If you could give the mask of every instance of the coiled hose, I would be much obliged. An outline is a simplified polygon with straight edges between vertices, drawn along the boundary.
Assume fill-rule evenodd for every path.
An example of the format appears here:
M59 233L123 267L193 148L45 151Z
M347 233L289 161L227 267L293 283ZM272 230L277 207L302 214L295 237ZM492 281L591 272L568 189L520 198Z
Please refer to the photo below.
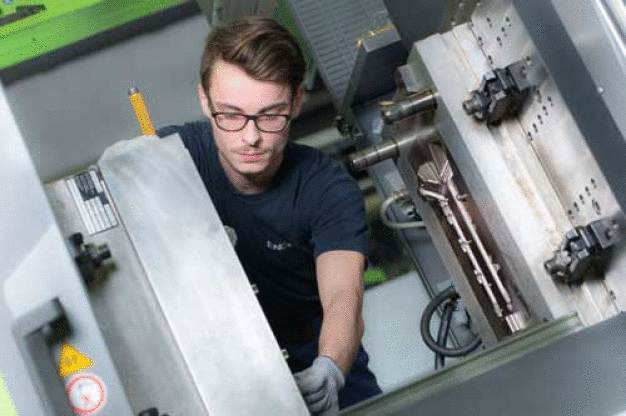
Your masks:
M447 309L452 311L454 303L461 297L459 295L453 287L449 287L435 296L429 303L422 314L420 325L420 330L422 338L429 349L438 354L445 357L459 357L464 356L474 351L482 343L481 339L477 336L470 342L466 345L455 348L447 348L443 339L440 339L441 345L434 340L430 332L430 321L437 308L445 302L452 303L452 307ZM447 315L441 319L451 319ZM448 313L451 318L451 312ZM446 311L444 306L444 312Z

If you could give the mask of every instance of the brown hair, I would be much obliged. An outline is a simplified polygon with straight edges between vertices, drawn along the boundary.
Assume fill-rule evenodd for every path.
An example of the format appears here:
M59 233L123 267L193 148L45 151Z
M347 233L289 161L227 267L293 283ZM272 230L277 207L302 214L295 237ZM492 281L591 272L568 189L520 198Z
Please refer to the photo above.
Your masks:
M220 59L226 62L241 67L248 75L257 80L278 82L290 85L293 93L299 87L304 77L305 63L300 49L295 39L289 31L272 19L260 17L246 17L234 21L228 25L215 28L209 35L206 41L201 63L200 74L202 86L208 92L212 69L215 63Z

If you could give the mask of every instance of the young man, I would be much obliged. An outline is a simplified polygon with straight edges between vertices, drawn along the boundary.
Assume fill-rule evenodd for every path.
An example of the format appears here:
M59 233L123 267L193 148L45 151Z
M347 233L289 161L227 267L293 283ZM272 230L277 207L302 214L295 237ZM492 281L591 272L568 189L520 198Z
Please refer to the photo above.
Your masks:
M178 132L189 150L222 221L235 241L235 249L248 277L259 288L259 301L279 343L290 355L288 363L312 414L335 415L339 409L381 392L374 376L367 368L368 358L360 343L364 328L361 314L363 291L362 280L367 246L363 202L358 186L341 167L319 151L288 142L289 123L299 113L303 92L301 86L305 64L296 42L289 32L272 20L263 18L246 18L214 30L207 39L201 65L201 80L198 91L201 107L209 122L199 122L165 128L159 131L160 136Z

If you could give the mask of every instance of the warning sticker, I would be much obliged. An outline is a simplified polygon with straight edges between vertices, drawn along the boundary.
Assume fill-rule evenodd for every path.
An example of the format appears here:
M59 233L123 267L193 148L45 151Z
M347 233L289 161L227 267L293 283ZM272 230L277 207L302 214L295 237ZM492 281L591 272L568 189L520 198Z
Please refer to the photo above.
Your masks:
M63 378L86 369L92 367L94 363L90 358L74 347L68 344L63 344L61 350L59 365L59 375Z
M66 179L66 184L72 196L88 234L92 235L109 229L118 225L117 217L102 175L95 166L86 171Z
M94 374L86 373L75 375L66 383L66 393L75 414L79 416L88 416L95 415L103 409L107 401L107 391L103 380Z

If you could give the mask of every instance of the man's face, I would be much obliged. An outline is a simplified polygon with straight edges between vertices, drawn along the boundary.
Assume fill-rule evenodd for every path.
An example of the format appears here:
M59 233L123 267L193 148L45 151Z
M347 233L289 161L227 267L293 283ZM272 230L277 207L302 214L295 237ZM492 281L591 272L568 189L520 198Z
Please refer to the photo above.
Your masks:
M213 67L208 96L200 85L198 90L203 112L211 121L213 133L221 161L227 173L249 178L275 172L282 161L282 156L288 137L288 127L279 132L271 133L259 131L253 121L249 120L241 131L225 131L217 125L212 113L240 113L249 115L272 114L288 114L295 117L300 105L300 93L293 97L289 85L273 82L256 80L247 75L244 70L237 66L220 60Z

